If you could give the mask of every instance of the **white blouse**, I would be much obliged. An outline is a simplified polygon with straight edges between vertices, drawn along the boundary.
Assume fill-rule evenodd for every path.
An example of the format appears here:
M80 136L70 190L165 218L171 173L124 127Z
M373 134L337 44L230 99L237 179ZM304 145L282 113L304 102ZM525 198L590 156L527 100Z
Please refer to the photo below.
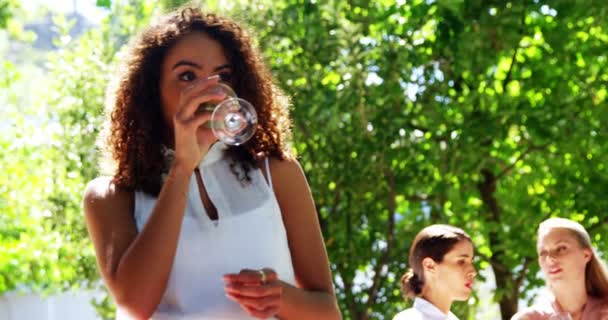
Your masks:
M218 141L211 148L199 167L204 185L211 201L217 209L218 219L214 221L209 218L202 203L195 174L191 178L188 199L172 269L164 295L152 319L190 319L194 320L213 319L254 319L246 314L237 303L225 297L223 275L229 273L236 273L245 268L252 269L273 268L280 279L295 286L295 277L285 229L280 209L272 188L269 166L266 158L267 183L260 169L253 169L248 172L252 182L241 183L230 169L230 161L225 154L225 145ZM134 215L137 229L142 230L155 206L156 198L142 192L136 192Z
M397 314L392 320L459 320L451 311L449 314L445 314L434 305L428 301L419 297L415 299L413 307L409 309L403 311Z

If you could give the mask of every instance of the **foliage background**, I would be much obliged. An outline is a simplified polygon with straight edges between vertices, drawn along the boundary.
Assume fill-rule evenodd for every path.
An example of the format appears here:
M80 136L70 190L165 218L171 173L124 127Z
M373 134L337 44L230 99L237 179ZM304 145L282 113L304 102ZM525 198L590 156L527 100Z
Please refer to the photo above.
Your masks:
M264 0L254 1L208 1L205 6L232 16L252 28L279 85L293 97L294 146L313 190L330 258L340 305L345 319L386 319L407 306L399 294L399 277L407 269L406 260L411 238L425 225L438 222L463 226L475 239L478 267L498 286L489 303L498 305L500 315L487 313L481 307L487 297L476 296L453 307L461 319L509 319L521 302L527 305L541 284L533 241L538 222L553 215L568 217L585 224L601 254L608 252L607 230L608 146L607 70L608 6L602 1L587 0L517 1L445 0L441 1ZM97 154L93 146L100 123L106 85L127 40L161 12L182 2L166 0L159 4L149 0L97 1L106 18L76 35L78 17L53 14L54 40L52 51L34 50L38 35L27 28L27 23L46 13L26 11L18 0L0 0L0 129L0 293L12 291L52 292L101 286L83 221L80 200L85 183L97 175ZM114 311L110 300L94 301L102 318L111 319Z

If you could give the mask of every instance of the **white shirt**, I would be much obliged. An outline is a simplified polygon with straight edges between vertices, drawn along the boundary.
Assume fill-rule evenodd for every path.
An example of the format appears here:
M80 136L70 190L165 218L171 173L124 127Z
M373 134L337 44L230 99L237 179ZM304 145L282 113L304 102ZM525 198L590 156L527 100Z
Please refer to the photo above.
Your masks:
M451 311L449 314L445 314L434 305L428 301L419 297L415 299L413 307L409 309L403 311L397 314L392 320L459 320Z
M199 167L204 185L211 200L217 209L218 218L215 222L209 218L202 203L195 174L191 178L188 198L172 268L165 292L156 312L151 319L158 320L191 320L224 319L237 320L254 319L246 314L237 303L225 297L222 275L228 273L237 273L242 269L259 269L266 267L274 269L282 281L295 285L294 271L281 212L271 184L266 181L260 169L249 170L250 183L242 184L230 169L230 160L224 155L225 145L219 142L213 145ZM150 216L157 199L142 192L135 192L135 202L134 217L138 231L142 230ZM266 167L268 181L271 182L267 160ZM118 318L122 319L120 309Z

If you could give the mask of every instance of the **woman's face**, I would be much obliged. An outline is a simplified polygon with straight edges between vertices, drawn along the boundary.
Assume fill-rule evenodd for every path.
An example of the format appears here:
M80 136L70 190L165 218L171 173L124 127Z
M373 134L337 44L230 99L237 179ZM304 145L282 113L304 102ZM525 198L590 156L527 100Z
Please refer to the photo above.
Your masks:
M434 270L430 272L425 268L425 277L427 281L433 281L429 284L435 291L449 293L453 300L463 301L468 299L472 291L474 278L477 275L473 262L474 255L473 250L473 246L469 240L460 240L449 252L445 254L442 263L433 262L434 266Z
M216 75L220 75L221 81L231 84L232 72L232 67L227 58L223 47L218 41L214 40L204 32L194 32L184 36L175 43L168 51L163 61L161 68L160 93L162 102L162 110L165 123L173 130L173 117L180 107L180 95L183 90L194 83L194 81Z
M563 284L568 284L574 281L585 281L585 268L590 259L592 254L591 250L582 247L573 233L567 229L559 228L552 228L539 234L538 245L538 249L539 263L547 281L552 286L559 286Z

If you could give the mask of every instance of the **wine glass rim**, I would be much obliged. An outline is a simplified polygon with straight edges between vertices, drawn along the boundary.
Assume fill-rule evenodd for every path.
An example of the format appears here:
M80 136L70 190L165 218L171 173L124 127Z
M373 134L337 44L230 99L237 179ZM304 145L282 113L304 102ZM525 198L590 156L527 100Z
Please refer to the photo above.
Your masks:
M233 88L228 84L220 81L215 85L222 87L226 92L226 97L229 98L238 98L238 96Z

